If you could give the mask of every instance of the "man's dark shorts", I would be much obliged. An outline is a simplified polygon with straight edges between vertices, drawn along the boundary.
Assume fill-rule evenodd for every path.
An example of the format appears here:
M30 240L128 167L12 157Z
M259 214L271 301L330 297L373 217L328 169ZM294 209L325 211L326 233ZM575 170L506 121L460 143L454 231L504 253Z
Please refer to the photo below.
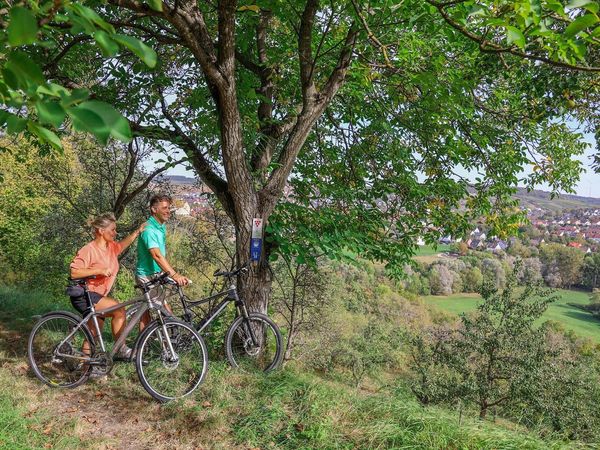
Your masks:
M75 309L83 315L85 315L89 308L89 303L85 295L77 297L70 297L72 305ZM89 295L91 299L93 304L96 305L100 300L103 296L95 292L89 291Z

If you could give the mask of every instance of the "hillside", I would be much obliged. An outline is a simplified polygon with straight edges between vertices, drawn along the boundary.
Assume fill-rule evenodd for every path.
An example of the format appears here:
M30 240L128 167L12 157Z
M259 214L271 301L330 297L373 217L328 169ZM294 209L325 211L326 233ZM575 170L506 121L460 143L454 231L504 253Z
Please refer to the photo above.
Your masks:
M0 425L0 448L108 449L115 448L140 449L294 449L389 448L454 448L475 449L520 448L537 449L560 448L565 444L551 436L543 439L515 424L482 422L460 410L423 406L418 403L401 377L388 377L380 386L367 383L359 389L344 382L342 373L334 377L305 370L301 365L293 364L269 376L246 374L232 370L214 355L206 382L189 398L165 406L152 401L141 387L132 364L119 363L104 382L91 381L74 390L58 390L42 386L27 369L26 354L27 334L32 325L31 316L41 310L57 308L60 301L39 292L26 293L0 287Z
M551 200L549 192L538 190L534 190L530 192L523 188L519 188L515 198L519 199L521 206L532 209L540 208L544 210L556 212L559 211L571 209L594 208L600 208L600 198L586 197L568 194L563 194Z

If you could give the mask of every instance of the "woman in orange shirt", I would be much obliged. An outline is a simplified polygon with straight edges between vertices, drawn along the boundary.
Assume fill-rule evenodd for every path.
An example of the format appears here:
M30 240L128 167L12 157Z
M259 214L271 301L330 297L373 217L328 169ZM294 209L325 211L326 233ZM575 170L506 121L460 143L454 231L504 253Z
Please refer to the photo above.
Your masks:
M118 256L138 237L145 227L145 223L124 239L119 242L115 242L116 234L116 219L112 213L106 213L92 219L88 220L88 224L92 229L95 239L80 249L70 265L70 273L72 278L82 278L94 275L98 278L88 280L88 286L90 297L95 306L96 311L102 311L119 303L108 295L116 278L119 268ZM112 333L116 341L125 325L125 309L118 309L106 315L112 317ZM83 295L79 297L71 297L72 306L83 314L88 308L88 301ZM123 345L119 356L127 358L131 356L131 349ZM104 321L98 317L99 327L103 328ZM89 328L95 334L94 326Z

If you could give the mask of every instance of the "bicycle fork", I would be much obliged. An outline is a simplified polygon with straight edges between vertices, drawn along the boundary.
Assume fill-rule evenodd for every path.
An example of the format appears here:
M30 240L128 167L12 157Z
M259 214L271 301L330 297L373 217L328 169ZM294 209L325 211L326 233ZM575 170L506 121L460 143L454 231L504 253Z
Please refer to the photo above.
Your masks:
M171 340L169 336L166 324L163 319L162 315L159 315L159 320L162 331L163 336L160 338L163 351L167 351L167 353L170 357L169 362L178 362L178 356L176 353ZM165 340L167 345L165 349ZM159 336L161 334L159 331Z
M240 300L237 294L237 290L233 290L231 295L233 299L234 297L236 307L237 307L240 314L243 318L243 320L248 330L252 343L255 347L259 345L259 343L256 337L249 318L249 314L246 306L244 302Z

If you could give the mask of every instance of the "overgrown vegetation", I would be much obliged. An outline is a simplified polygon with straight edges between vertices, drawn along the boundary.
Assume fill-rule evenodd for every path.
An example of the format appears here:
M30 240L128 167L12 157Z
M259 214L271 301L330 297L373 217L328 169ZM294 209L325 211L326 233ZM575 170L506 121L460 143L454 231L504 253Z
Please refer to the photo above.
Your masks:
M91 384L69 393L46 390L27 374L24 358L24 343L34 316L51 309L71 308L62 292L68 264L78 247L89 239L80 219L97 211L114 209L120 188L104 186L111 177L86 149L66 149L57 170L47 173L57 157L35 163L19 161L17 150L0 154L1 159L17 168L0 187L0 193L14 197L23 210L13 216L0 215L0 226L6 233L0 241L0 256L10 269L2 273L0 296L0 329L4 364L0 369L0 377L18 379L18 389L2 391L0 401L12 411L5 414L17 434L5 440L17 447L42 446L49 442L60 448L91 445L87 437L67 419L54 419L58 403L76 404L82 395L86 400L87 414L97 412L94 408L117 408L120 412L113 418L103 415L101 420L125 422L136 419L138 438L149 445L158 434L168 448L179 446L290 448L385 448L398 446L496 448L502 446L521 448L548 448L566 442L597 440L598 394L594 387L600 380L595 345L562 332L556 324L537 325L548 298L546 291L536 291L532 283L545 279L545 266L561 262L558 251L544 262L520 249L518 255L472 253L455 259L407 267L405 280L390 279L383 265L366 262L350 252L342 262L318 258L309 265L300 258L283 256L273 263L274 294L268 311L282 327L286 346L286 368L271 377L253 377L233 372L222 361L222 342L227 320L214 323L207 336L212 362L208 379L196 397L162 408L149 403L130 365L118 365L109 382L101 387ZM169 225L168 253L173 265L195 281L186 291L191 298L219 289L210 276L215 269L231 267L235 259L234 228L213 199L199 217L176 217ZM494 286L479 311L462 319L429 308L419 296L428 293L478 292L482 284ZM113 296L123 300L134 294L131 253L124 258ZM143 195L128 202L118 223L122 232L145 217ZM48 404L36 409L36 399L28 397L26 409L16 408L16 398L34 385ZM84 163L90 176L72 179ZM83 415L81 407L68 416L74 421ZM114 152L125 157L127 147L114 147ZM135 180L145 180L142 168L138 166ZM67 431L43 433L49 425ZM518 258L523 260L522 269L513 270ZM525 301L534 293L538 303ZM148 408L155 416L147 418Z
M0 404L4 405L2 417L10 428L3 428L2 446L9 448L41 447L49 443L55 448L74 448L93 445L120 446L121 440L162 448L201 446L209 448L227 448L233 446L269 448L387 448L396 446L494 448L504 445L516 448L539 448L559 446L559 442L543 440L527 433L510 431L492 424L482 425L473 419L466 419L460 424L454 412L438 408L422 408L400 381L382 383L377 392L356 389L346 383L312 374L296 363L271 376L251 376L231 371L224 363L216 361L212 363L208 380L192 399L161 407L148 400L137 385L133 366L118 365L106 384L96 385L90 383L74 391L57 391L41 387L26 371L23 361L23 345L9 347L2 345L1 355L5 363L0 369L0 379L4 388L0 392ZM32 311L54 308L57 301L40 293L21 294L5 288L0 292L1 322L4 343L8 332L25 332L31 323L29 315ZM94 417L96 407L132 424L120 434L107 434L99 439L96 434L93 441L85 433L105 426L105 413Z

